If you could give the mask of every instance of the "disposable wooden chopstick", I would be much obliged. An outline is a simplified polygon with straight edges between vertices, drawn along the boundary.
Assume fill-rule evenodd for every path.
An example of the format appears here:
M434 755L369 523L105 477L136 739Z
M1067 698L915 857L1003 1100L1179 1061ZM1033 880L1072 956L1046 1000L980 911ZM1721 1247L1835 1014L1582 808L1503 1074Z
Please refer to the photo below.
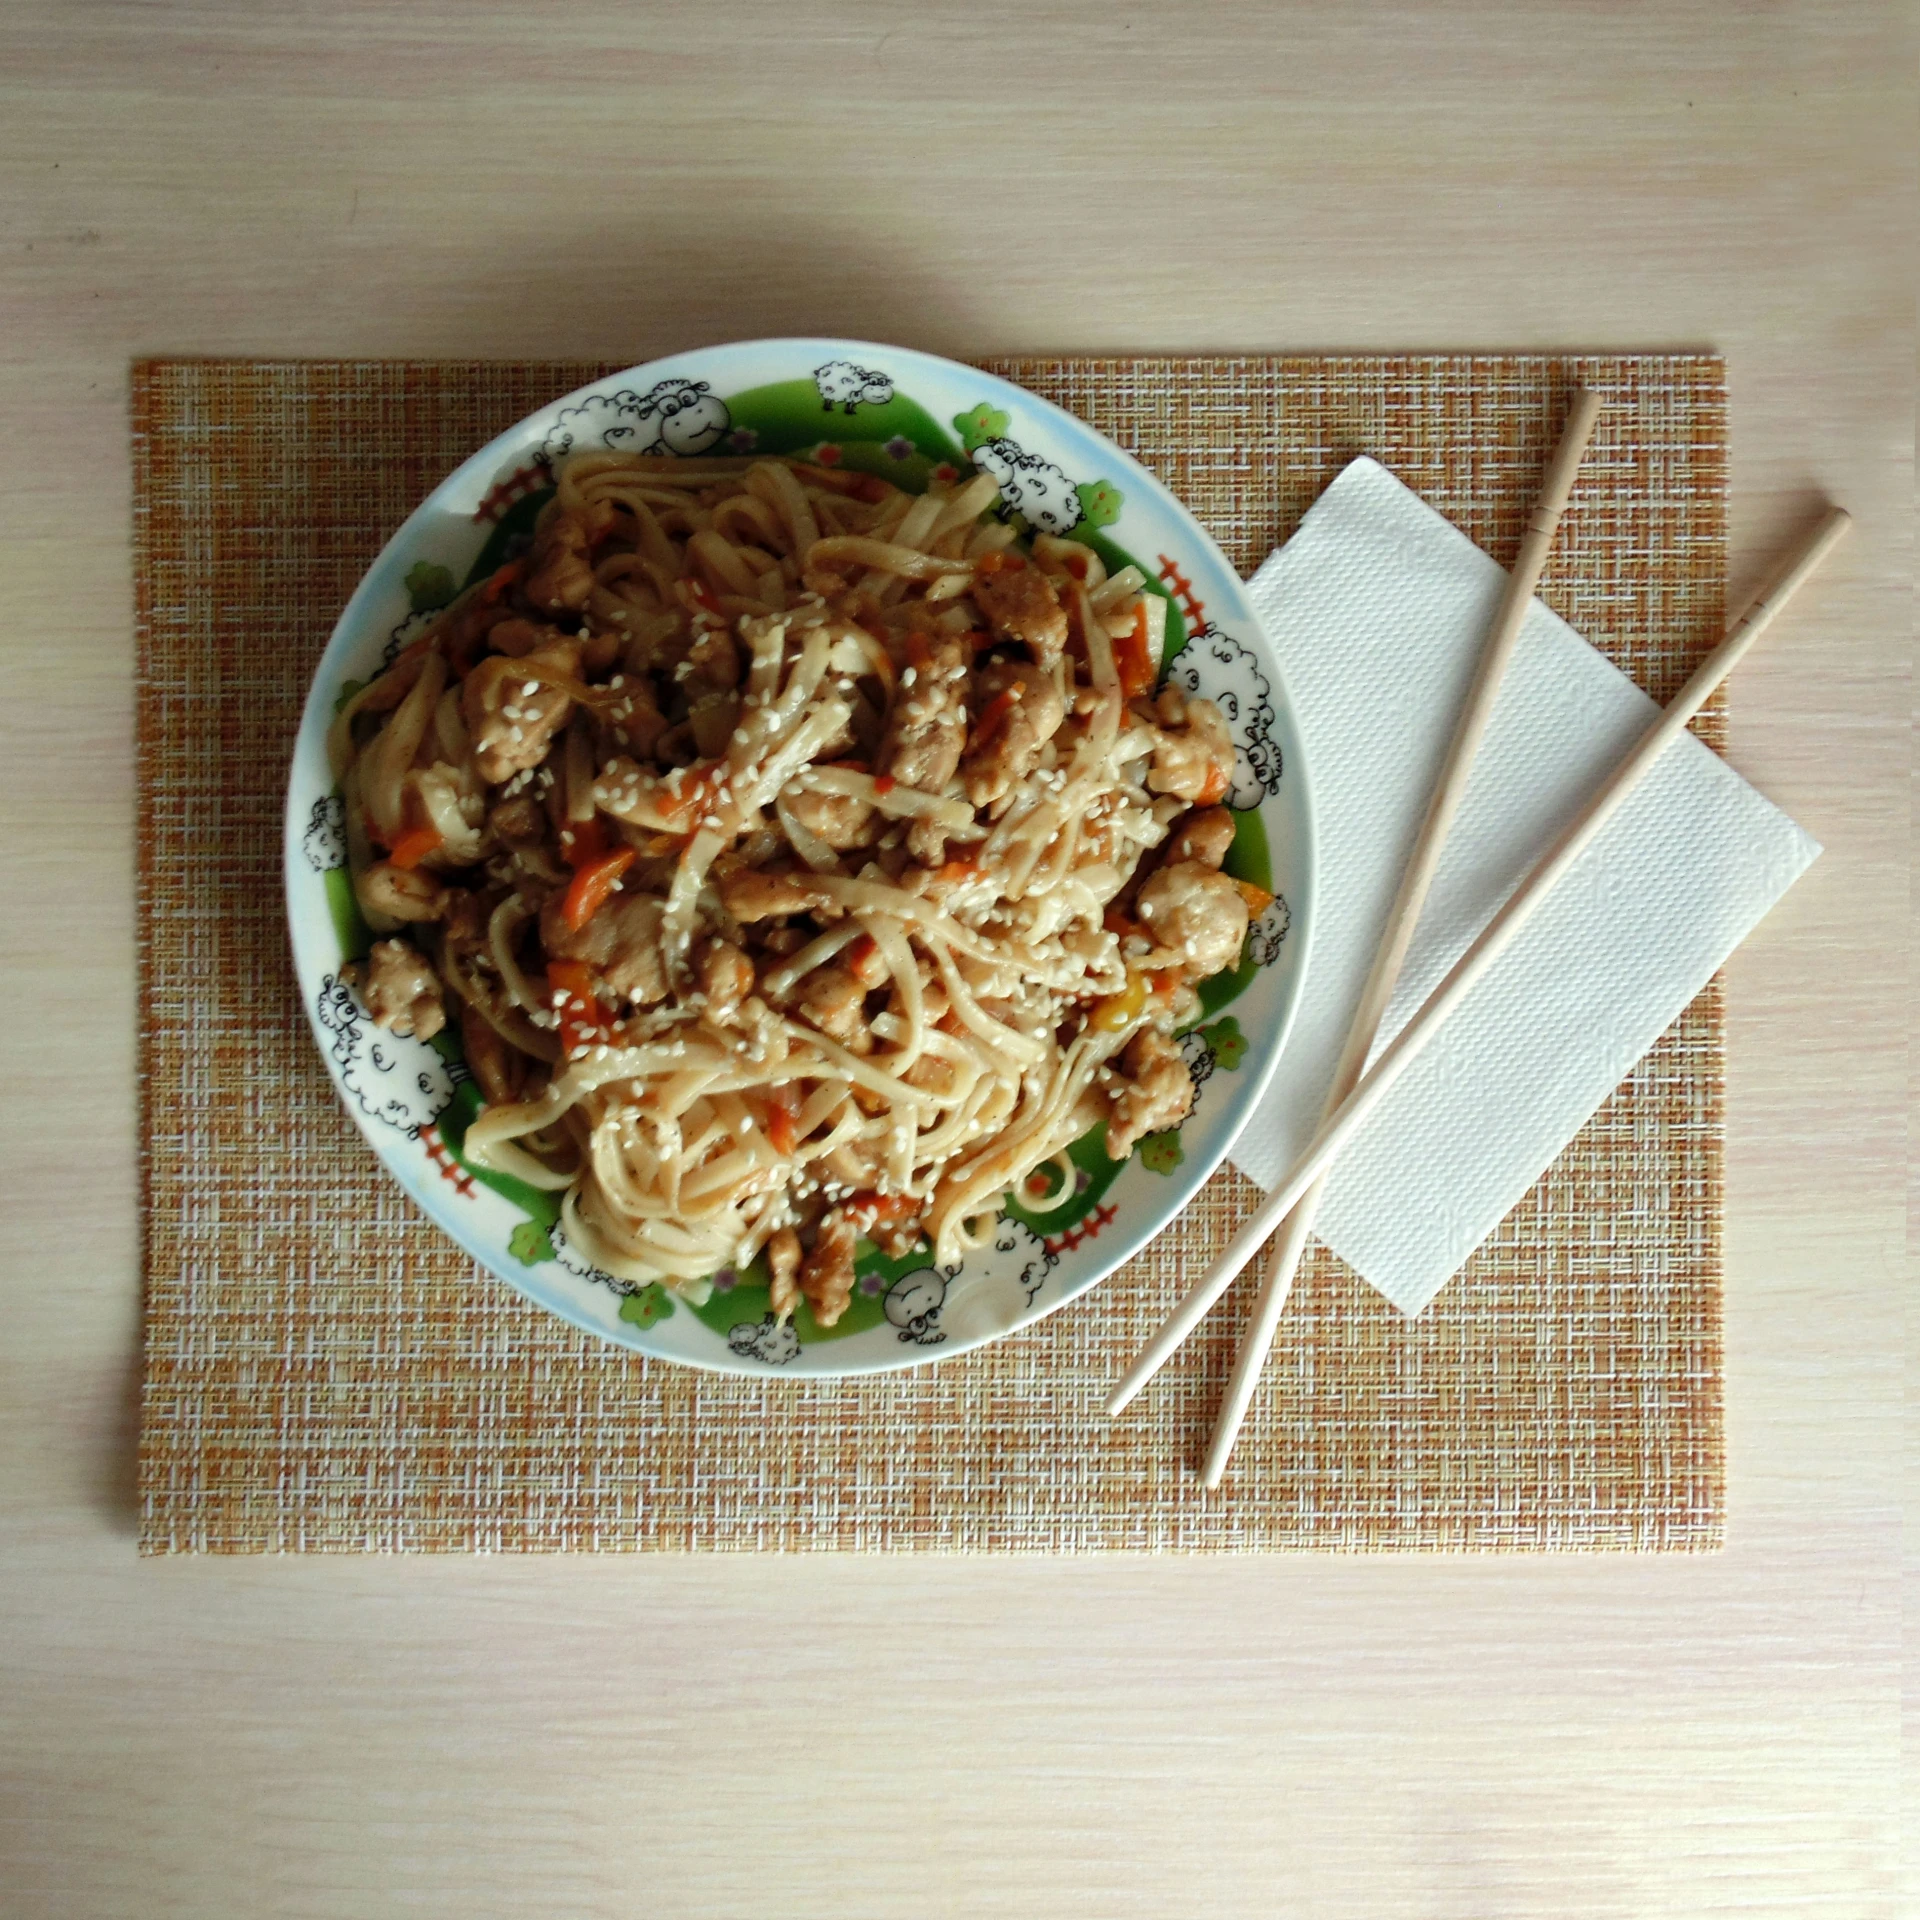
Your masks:
M1600 399L1585 390L1575 390L1562 433L1497 608L1420 830L1404 871L1323 1107L1322 1121L1349 1095L1361 1074L1394 990L1510 659L1600 411ZM1289 1216L1276 1237L1254 1313L1243 1338L1216 1423L1202 1477L1209 1488L1218 1485L1257 1383L1313 1224L1324 1182L1315 1182Z
M1614 770L1576 819L1550 848L1318 1132L1296 1165L1243 1226L1218 1261L1179 1304L1110 1396L1106 1411L1120 1412L1181 1344L1276 1227L1320 1178L1378 1102L1444 1026L1448 1017L1508 947L1536 908L1582 854L1668 745L1674 740L1844 535L1851 521L1844 511L1834 508L1730 629L1725 638Z

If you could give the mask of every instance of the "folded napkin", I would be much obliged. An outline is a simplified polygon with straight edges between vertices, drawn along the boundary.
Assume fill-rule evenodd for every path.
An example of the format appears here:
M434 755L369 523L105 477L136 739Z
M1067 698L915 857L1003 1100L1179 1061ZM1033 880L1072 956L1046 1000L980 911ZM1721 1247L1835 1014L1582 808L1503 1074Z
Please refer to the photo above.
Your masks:
M1817 844L1691 735L1667 752L1335 1164L1317 1217L1318 1236L1406 1314L1421 1311L1818 853ZM1501 567L1377 463L1359 458L1342 472L1250 584L1301 726L1316 827L1315 923L1303 997L1278 1075L1230 1156L1250 1177L1271 1190L1309 1141L1505 579ZM1538 601L1528 613L1380 1037L1382 1046L1397 1032L1652 718L1656 704Z

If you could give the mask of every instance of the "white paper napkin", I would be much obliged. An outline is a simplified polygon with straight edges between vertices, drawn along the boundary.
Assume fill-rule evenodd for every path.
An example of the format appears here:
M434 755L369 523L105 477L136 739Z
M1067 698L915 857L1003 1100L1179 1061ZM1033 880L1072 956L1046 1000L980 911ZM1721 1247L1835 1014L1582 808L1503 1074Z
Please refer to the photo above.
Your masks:
M1420 1312L1817 854L1818 844L1690 735L1667 753L1335 1164L1317 1219L1318 1235L1403 1312ZM1274 1085L1231 1153L1236 1165L1270 1190L1308 1142L1505 578L1497 564L1377 463L1361 458L1347 467L1250 583L1304 733L1317 835L1316 921L1303 1000ZM1380 1039L1394 1035L1652 717L1655 703L1538 601L1526 619Z

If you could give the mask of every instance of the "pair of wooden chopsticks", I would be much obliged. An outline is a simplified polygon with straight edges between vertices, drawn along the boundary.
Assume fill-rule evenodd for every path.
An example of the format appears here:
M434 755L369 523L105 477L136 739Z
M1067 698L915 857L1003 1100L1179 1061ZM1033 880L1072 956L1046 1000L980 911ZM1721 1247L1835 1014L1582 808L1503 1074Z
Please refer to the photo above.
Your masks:
M1595 396L1578 391L1512 571L1342 1052L1319 1129L1300 1160L1244 1225L1222 1256L1173 1311L1108 1399L1108 1414L1119 1414L1181 1345L1276 1227L1281 1229L1217 1419L1202 1477L1206 1486L1218 1486L1262 1369L1314 1220L1324 1178L1338 1154L1399 1076L1411 1065L1670 743L1677 737L1846 532L1850 517L1834 508L1728 630L1725 638L1646 731L1369 1070L1363 1071L1400 971L1509 659L1600 408Z

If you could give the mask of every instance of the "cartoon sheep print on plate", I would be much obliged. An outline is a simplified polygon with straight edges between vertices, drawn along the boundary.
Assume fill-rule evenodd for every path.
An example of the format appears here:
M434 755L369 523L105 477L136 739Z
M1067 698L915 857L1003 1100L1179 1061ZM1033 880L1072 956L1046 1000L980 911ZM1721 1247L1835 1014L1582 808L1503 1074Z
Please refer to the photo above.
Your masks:
M1044 1239L1021 1221L1005 1215L996 1221L993 1243L977 1251L960 1267L919 1267L893 1281L882 1302L885 1318L900 1343L930 1348L950 1339L972 1340L1010 1328L1024 1318L1059 1261ZM771 1366L786 1366L803 1351L796 1328L769 1313L759 1320L737 1322L728 1331L728 1346L733 1355Z
M861 404L884 405L894 397L894 387L891 378L882 371L862 368L849 361L835 360L814 369L814 380L821 397L823 411L830 411L837 405L850 417Z
M1190 694L1214 700L1227 721L1235 746L1235 768L1226 804L1243 811L1257 807L1266 796L1279 790L1283 758L1273 735L1275 720L1271 683L1250 649L1208 621L1201 625L1169 667L1167 678Z
M800 1349L798 1334L790 1322L778 1322L770 1312L760 1322L745 1322L734 1325L728 1335L729 1350L738 1357L752 1359L768 1365L780 1366L788 1363L798 1356Z
M929 1346L943 1342L946 1336L937 1323L947 1290L948 1275L931 1267L916 1270L896 1280L885 1296L883 1305L887 1320L897 1331L900 1342Z
M317 800L313 805L302 841L302 851L315 872L325 872L345 867L347 860L344 805L338 793Z
M1076 485L1061 468L1037 455L1024 452L1012 440L1001 438L984 443L972 452L976 466L998 483L1003 505L1041 531L1064 537L1083 517Z
M1262 967L1270 966L1277 960L1290 929L1292 911L1284 898L1277 895L1250 927L1246 952L1255 964Z
M1007 412L983 402L967 413L954 416L953 423L978 471L991 476L999 487L1001 509L1041 532L1065 538L1083 520L1095 528L1110 525L1119 517L1125 496L1105 478L1077 483L1060 466L1024 449L1008 435L1011 421Z
M316 1003L317 1020L326 1033L340 1083L362 1112L416 1139L445 1110L454 1095L453 1069L430 1044L413 1037L398 1035L374 1025L360 997L332 973L324 977Z
M1057 1262L1057 1256L1040 1236L1019 1219L1004 1215L996 1220L993 1245L977 1250L960 1268L919 1268L895 1281L882 1305L901 1342L927 1346L943 1343L947 1338L974 1339L1012 1327L1027 1313Z
M542 444L541 455L550 463L584 448L605 447L626 455L673 454L691 456L708 451L728 432L732 420L727 406L704 381L669 379L657 383L644 396L628 390L610 395L591 394L577 406L563 409Z

